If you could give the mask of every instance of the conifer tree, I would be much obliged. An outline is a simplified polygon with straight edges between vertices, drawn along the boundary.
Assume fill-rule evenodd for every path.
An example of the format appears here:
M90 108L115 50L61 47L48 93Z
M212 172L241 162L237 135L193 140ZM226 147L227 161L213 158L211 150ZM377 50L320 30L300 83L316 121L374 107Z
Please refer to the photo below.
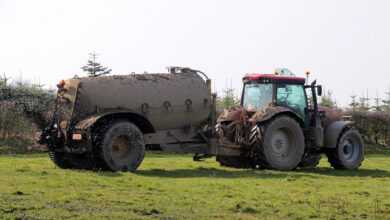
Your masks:
M223 90L223 95L217 99L217 104L218 108L225 109L226 109L239 105L240 100L239 99L236 95L235 97L235 90L232 88L227 88Z
M359 97L359 101L358 108L359 106L359 111L364 112L366 112L370 110L370 98L368 96L368 91L365 96L363 93L361 97Z
M331 108L336 107L336 103L333 98L332 96L332 92L329 90L328 89L327 93L326 93L321 97L321 101L320 105L325 107L329 107Z
M94 52L89 54L90 56L90 58L85 66L81 67L82 70L87 73L89 77L95 77L103 75L109 74L112 70L107 67L103 67L101 64L96 61L98 55Z
M383 108L386 112L390 113L390 86L389 89L386 93L386 98L382 100L383 104Z
M375 105L371 108L376 112L381 112L382 110L381 102L381 98L379 96L377 92L375 99L374 97L374 99Z
M351 95L351 99L352 99L350 104L349 104L352 109L353 112L355 112L357 108L359 105L359 104L356 100L356 95Z

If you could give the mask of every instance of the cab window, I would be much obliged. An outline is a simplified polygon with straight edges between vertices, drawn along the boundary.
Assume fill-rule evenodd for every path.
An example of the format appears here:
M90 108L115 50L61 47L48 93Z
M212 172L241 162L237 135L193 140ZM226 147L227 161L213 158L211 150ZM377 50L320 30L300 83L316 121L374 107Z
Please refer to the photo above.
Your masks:
M254 84L245 84L243 98L243 105L246 110L251 111L257 111L263 109L264 109L269 106L269 105L272 101L273 88L272 84L252 83Z
M284 84L280 85L277 85L277 92L276 101L277 105L287 107L291 109L303 118L305 118L305 110L307 107L307 102L305 94L304 87L301 85L295 85Z

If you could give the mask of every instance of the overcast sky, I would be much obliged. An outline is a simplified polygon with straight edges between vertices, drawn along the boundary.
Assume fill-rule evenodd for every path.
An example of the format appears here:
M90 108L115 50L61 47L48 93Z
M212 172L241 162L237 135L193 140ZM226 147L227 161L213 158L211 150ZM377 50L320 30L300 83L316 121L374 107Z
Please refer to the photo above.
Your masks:
M165 66L173 65L191 67L205 71L214 81L218 92L231 83L237 90L241 90L241 79L244 74L253 72L270 73L277 67L285 67L299 75L303 75L305 70L310 70L312 74L325 88L333 91L334 96L340 104L345 105L350 101L350 95L354 93L360 95L368 90L371 97L375 96L377 92L383 97L390 86L390 1L326 0L321 1L307 0L230 1L226 0L183 0L101 1L95 0L87 1L55 0L39 1L0 0L0 70L15 79L21 78L42 83L54 87L59 80L82 74L80 67L86 63L89 52L94 51L100 54L99 61L113 69L114 74L125 74L133 72L166 72Z

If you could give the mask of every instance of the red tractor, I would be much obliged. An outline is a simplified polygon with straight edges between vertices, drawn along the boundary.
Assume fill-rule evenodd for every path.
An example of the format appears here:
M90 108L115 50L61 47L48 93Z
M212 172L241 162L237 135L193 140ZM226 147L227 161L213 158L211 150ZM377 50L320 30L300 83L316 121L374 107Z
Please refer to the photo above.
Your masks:
M217 120L216 131L218 138L217 159L221 165L233 167L261 167L279 170L290 170L300 167L314 167L319 163L322 153L326 154L331 165L336 169L357 169L364 159L364 145L360 134L354 127L352 121L342 120L341 114L337 114L335 110L318 107L318 96L322 95L322 87L314 82L309 85L305 84L305 78L295 76L291 74L287 75L279 74L248 74L243 79L243 88L240 106L224 111Z

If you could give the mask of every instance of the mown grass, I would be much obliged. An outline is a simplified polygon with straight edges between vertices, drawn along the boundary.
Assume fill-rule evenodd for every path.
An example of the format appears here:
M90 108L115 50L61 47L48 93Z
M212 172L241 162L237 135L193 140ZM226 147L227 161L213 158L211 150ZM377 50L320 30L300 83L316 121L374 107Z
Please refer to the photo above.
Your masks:
M200 162L193 162L190 155L180 155L148 153L138 173L121 173L63 170L56 168L44 154L32 155L0 156L0 215L2 219L390 219L390 155L368 155L363 167L357 171L339 171L331 169L325 159L321 160L320 168L287 172L264 170L243 170L220 167L213 158Z

